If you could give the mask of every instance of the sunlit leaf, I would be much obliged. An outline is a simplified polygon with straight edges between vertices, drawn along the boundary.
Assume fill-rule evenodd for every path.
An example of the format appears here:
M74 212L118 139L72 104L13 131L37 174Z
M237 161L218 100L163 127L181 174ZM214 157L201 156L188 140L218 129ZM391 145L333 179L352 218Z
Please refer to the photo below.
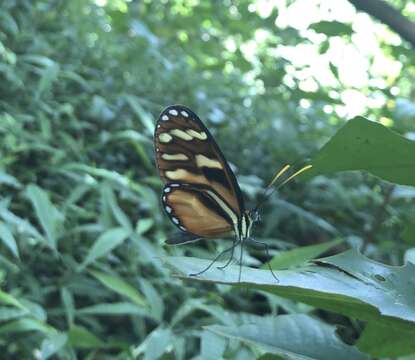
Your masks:
M409 140L390 130L381 124L369 121L361 117L356 117L346 123L314 157L312 161L313 168L304 175L309 176L320 174L326 174L339 171L352 170L365 170L381 178L398 184L415 186L415 158L413 155L415 152L415 141Z

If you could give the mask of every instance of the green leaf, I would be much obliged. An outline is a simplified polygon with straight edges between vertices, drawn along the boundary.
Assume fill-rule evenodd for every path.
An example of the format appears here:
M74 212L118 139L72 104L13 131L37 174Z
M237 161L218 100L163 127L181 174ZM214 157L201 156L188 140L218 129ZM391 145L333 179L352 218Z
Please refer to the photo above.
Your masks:
M18 308L6 307L1 306L0 309L0 321L6 321L22 317L28 315L29 312L26 310Z
M10 211L6 208L4 202L0 202L0 215L1 217L6 223L11 224L17 227L20 233L29 234L27 235L33 236L33 237L38 239L42 239L42 236L32 224L26 220L19 217Z
M415 354L415 329L410 329L403 327L394 328L386 324L374 322L370 322L366 327L355 345L362 351L369 354L373 357L380 358L394 358L406 355Z
M13 187L17 189L20 189L22 186L18 179L2 171L0 171L0 184L5 184Z
M4 244L12 253L16 258L19 258L19 253L16 241L12 233L7 225L2 222L0 222L0 237Z
M151 218L142 218L137 221L135 233L136 232L137 235L142 235L144 234L153 227L154 223L154 220Z
M13 17L6 11L1 11L0 14L0 20L1 28L2 28L9 33L13 35L17 35L19 31L19 29L18 25Z
M29 309L28 309L12 295L9 294L0 290L0 302L4 303L5 304L10 305L29 312Z
M133 231L133 227L128 217L122 210L119 206L116 199L115 195L112 189L108 183L104 183L101 189L103 200L110 210L113 216L117 221L120 226L124 227L127 231L131 232Z
M145 312L135 304L127 302L119 302L115 303L102 303L82 308L77 310L77 314L82 315L90 314L99 315L145 315Z
M266 291L320 308L368 321L373 320L386 322L393 326L400 326L407 323L411 329L415 324L415 265L409 263L401 267L388 266L372 261L352 249L338 255L317 260L313 264L292 270L275 271L278 281L273 277L269 270L262 270L243 267L241 283L238 283L239 271L239 266L230 266L223 270L213 267L197 277L192 277L188 275L199 271L209 264L211 260L205 260L183 257L172 257L165 260L172 268L179 272L181 277L195 280L243 286Z
M137 348L133 350L133 354L134 358L138 358L139 355L144 354L143 360L154 360L159 359L162 354L166 351L172 340L173 336L171 330L162 328L157 328L149 334L142 344L140 344Z
M410 248L405 251L404 258L405 262L410 262L415 265L415 248Z
M415 223L407 223L401 235L403 239L408 244L414 244L415 242Z
M281 252L277 255L273 257L269 263L272 269L283 269L292 268L303 264L308 261L313 259L327 251L332 248L342 243L343 239L337 239L332 241L315 245L311 245L297 248L290 250ZM262 268L266 268L266 263Z
M127 230L121 227L117 227L106 231L102 234L98 238L90 249L85 259L80 268L81 270L88 265L100 257L105 255L113 249L121 244L130 235L130 231Z
M365 170L385 180L398 184L415 186L415 141L409 140L390 130L382 125L365 119L361 117L356 117L348 122L324 145L313 159L312 162L313 167L303 176L311 176L349 170Z
M146 306L146 302L138 291L132 286L120 278L115 276L96 271L91 271L91 274L99 280L103 285L121 295L126 297L132 301L137 305L141 307Z
M206 331L202 333L201 340L201 345L200 358L206 360L211 360L222 359L226 348L226 341L223 337L219 336L212 331ZM209 329L209 327L206 328Z
M311 24L308 28L320 33L322 33L328 36L333 36L352 35L354 31L353 30L351 26L352 25L347 24L337 21L324 21L324 20L319 22Z
M149 309L148 311L151 316L160 322L162 321L163 317L164 309L164 305L163 298L160 294L151 283L151 282L146 279L140 279L140 287L149 305Z
M129 94L126 94L123 96L126 101L135 114L141 122L145 130L148 134L153 134L154 130L154 121L152 117L141 105L139 101L139 98L133 95Z
M50 201L47 193L36 185L29 185L26 192L29 199L34 207L35 213L46 235L47 240L48 244L51 248L56 249L57 242L57 238L59 234L59 228L63 221L63 217L57 209Z
M75 325L70 328L68 335L70 343L76 348L99 348L104 346L104 344L98 337L82 326Z
M206 327L211 331L217 334L233 339L237 339L247 343L259 346L269 353L279 355L285 359L330 360L334 359L341 360L357 360L370 359L367 355L361 353L354 347L343 343L335 334L335 327L326 324L303 314L295 314L293 315L282 315L274 318L266 317L262 318L250 323L232 327L215 325Z
M67 334L58 332L58 333L52 335L45 339L42 343L40 349L40 358L41 360L45 360L49 358L53 355L57 353L66 343L68 339Z
M61 300L62 301L67 320L67 322L69 327L73 325L74 320L75 308L73 296L71 292L65 287L63 287L60 292Z
M56 329L43 322L33 318L27 317L10 322L0 327L0 334L6 334L36 331L43 333L49 336L56 333Z

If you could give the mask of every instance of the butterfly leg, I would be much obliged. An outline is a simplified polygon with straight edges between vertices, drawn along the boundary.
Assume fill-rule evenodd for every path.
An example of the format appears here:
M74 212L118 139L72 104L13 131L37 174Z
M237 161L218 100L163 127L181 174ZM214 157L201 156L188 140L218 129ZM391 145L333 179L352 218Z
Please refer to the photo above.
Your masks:
M235 247L239 244L240 241L235 238L234 238L232 247L229 249L231 249L231 253L229 258L226 264L222 266L218 266L217 269L223 270L224 269L228 266L229 266L231 262L233 259L234 251Z
M259 241L252 238L247 239L250 240L252 242L259 244L263 246L266 252L267 257L270 258L269 249L268 245L265 243ZM279 281L272 269L270 265L269 261L267 261L267 265L272 275L275 279L278 283Z
M238 283L242 282L241 281L242 266L243 250L244 240L246 239L239 241L241 242L240 251L239 266L239 270Z
M211 262L206 268L199 272L189 274L189 276L197 276L202 274L211 268L216 261L224 254L227 252L232 251L232 253L234 249L238 244L240 242L234 242L232 246L219 253Z

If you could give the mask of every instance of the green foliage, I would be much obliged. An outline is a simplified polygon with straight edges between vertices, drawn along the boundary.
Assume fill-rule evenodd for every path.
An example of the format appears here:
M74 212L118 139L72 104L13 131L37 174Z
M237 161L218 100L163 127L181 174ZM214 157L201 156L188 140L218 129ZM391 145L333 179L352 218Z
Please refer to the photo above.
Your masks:
M313 167L309 175L324 174L332 172L350 170L365 170L388 181L399 184L415 186L415 159L413 155L415 152L415 142L405 138L393 132L381 125L367 120L360 117L351 120L333 136L330 140L317 154L312 161Z
M369 357L361 353L355 348L344 343L336 336L334 327L302 314L294 314L292 315L282 315L276 318L262 318L256 319L249 323L236 328L215 325L207 327L208 330L230 338L238 339L258 346L266 351L280 356L284 359L312 359L327 360L335 358L347 360L348 359L368 359Z
M396 357L414 353L414 320L413 265L400 266L405 258L413 261L415 205L413 143L415 106L411 100L415 59L407 44L391 40L366 19L367 25L383 40L362 61L369 78L363 85L350 84L337 57L339 44L353 46L363 31L349 21L319 14L317 23L307 23L303 29L281 23L300 2L290 1L284 6L266 8L258 2L239 0L227 3L202 1L89 1L5 0L0 3L0 344L3 359L145 358L207 359L228 358L236 359L296 357L320 358L351 357ZM159 194L162 185L155 169L152 138L154 123L163 106L180 102L193 108L208 125L236 172L249 205L260 200L263 186L285 162L300 164L310 157L315 169L280 190L262 208L262 222L254 230L255 238L268 245L280 283L276 282L264 265L266 255L262 248L245 247L243 278L248 277L249 287L234 282L240 267L234 265L222 272L213 267L198 280L216 280L218 284L185 281L173 276L161 259L173 256L183 275L202 268L214 255L230 245L225 241L202 242L179 247L162 246L172 230L160 207ZM350 346L333 334L336 326L352 332ZM327 72L313 73L311 55L317 54ZM365 97L366 110L355 111L353 99ZM289 54L299 49L308 55L305 64ZM360 247L365 255L390 267L344 249ZM309 263L314 258L336 253L341 254ZM345 113L362 116L348 122ZM295 347L285 340L296 339ZM379 59L394 64L384 66Z

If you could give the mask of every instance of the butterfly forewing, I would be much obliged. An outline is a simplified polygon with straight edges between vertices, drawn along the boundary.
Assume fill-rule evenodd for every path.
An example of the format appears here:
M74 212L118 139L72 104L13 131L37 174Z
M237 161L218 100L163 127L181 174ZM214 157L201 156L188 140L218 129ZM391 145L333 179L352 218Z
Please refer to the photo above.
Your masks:
M163 195L163 204L172 221L182 230L206 237L212 237L222 235L232 230L244 210L243 198L238 184L234 175L214 139L198 117L189 108L179 105L175 105L166 108L161 114L156 125L155 136L156 159L161 178L166 184ZM166 193L166 189L171 191Z

